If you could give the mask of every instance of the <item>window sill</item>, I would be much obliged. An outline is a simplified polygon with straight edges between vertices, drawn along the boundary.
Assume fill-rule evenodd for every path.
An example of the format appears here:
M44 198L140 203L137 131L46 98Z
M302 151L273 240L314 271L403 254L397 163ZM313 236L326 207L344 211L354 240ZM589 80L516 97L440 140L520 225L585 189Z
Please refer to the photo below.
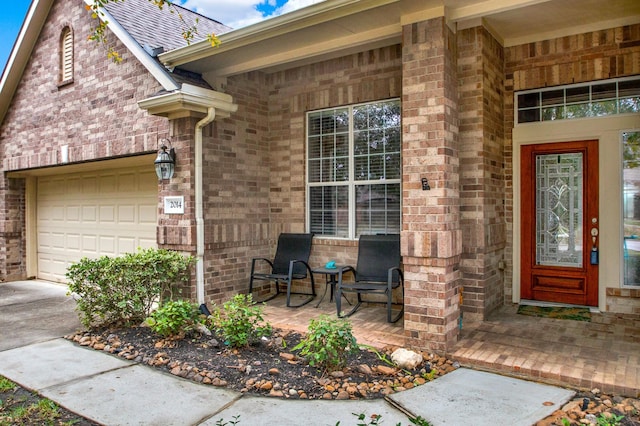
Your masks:
M67 80L59 82L57 85L58 89L60 89L64 87L72 84L73 82L74 84L74 79L72 78Z

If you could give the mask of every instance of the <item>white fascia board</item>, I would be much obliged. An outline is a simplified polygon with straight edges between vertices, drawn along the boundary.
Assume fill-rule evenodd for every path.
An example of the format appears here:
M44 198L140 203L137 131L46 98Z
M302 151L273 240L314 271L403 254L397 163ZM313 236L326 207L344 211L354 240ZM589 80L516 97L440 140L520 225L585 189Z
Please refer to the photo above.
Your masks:
M178 90L180 87L170 75L166 69L146 52L128 32L110 15L106 9L100 8L99 16L101 20L108 21L107 26L125 46L140 62L162 86L165 90L170 91ZM94 5L92 0L83 0L89 6Z
M205 113L210 108L215 108L216 117L225 118L238 109L238 105L233 103L233 99L230 95L184 83L181 89L173 92L151 97L137 102L140 108L146 110L151 114L165 116L183 116L188 112Z
M397 3L401 0L326 0L298 10L259 22L255 24L225 33L218 36L221 45L214 48L209 42L205 40L180 48L163 53L158 56L161 62L167 66L177 66L210 56L219 52L236 49L256 42L265 40L347 15L392 3Z

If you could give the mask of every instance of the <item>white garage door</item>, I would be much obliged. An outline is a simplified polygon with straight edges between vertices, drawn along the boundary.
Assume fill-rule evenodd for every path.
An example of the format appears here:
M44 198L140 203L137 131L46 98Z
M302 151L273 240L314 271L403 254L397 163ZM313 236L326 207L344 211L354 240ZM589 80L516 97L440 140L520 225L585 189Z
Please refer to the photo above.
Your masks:
M84 257L95 258L105 255L115 256L128 252L135 252L138 247L145 248L156 247L157 197L157 179L154 171L141 171L134 169L115 169L56 176L39 177L37 185L37 224L38 278L65 283L65 273L70 264Z

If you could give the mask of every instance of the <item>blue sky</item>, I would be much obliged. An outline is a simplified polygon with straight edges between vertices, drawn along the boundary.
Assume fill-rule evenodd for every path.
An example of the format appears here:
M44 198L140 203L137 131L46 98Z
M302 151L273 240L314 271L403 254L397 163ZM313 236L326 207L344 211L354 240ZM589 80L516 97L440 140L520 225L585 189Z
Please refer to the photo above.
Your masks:
M0 44L0 65L3 69L8 58L28 9L30 5L30 0L4 0L0 12L0 40L3 40Z
M208 17L215 19L235 29L250 25L268 18L286 13L318 2L322 0L193 0L172 0L175 2ZM3 70L30 5L30 0L2 0L0 11L0 53L0 66Z

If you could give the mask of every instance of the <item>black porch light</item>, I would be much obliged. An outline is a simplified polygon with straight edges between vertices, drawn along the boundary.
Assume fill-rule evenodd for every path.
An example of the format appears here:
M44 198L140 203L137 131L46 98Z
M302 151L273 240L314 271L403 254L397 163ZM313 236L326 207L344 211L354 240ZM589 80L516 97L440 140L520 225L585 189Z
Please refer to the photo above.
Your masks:
M172 148L167 151L167 146L163 144L160 149L157 157L154 163L157 176L159 180L169 180L173 177L175 169L175 150Z

